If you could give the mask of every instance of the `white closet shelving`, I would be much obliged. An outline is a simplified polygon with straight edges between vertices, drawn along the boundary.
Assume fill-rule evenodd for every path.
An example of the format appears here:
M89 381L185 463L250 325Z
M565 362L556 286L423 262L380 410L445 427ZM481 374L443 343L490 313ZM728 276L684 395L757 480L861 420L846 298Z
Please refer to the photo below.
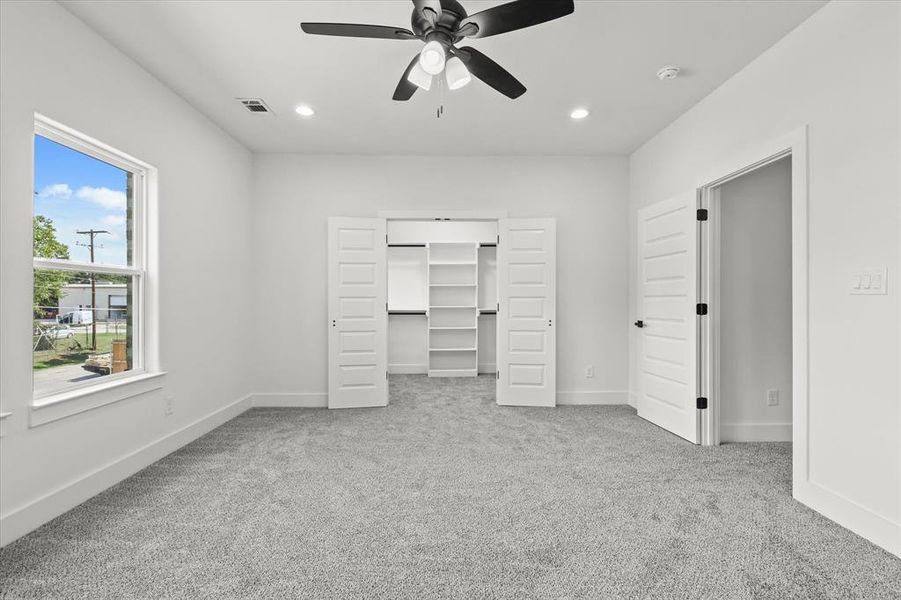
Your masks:
M429 377L451 377L478 376L478 243L428 243L428 286L429 302L428 321Z

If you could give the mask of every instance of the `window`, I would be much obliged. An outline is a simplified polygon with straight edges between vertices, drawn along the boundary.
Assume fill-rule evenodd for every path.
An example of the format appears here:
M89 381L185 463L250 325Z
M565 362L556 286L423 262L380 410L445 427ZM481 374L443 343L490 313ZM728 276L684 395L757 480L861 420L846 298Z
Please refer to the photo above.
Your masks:
M40 117L35 121L34 150L33 255L33 390L36 401L103 382L127 379L145 371L144 325L143 316L145 277L145 228L146 166L120 153Z

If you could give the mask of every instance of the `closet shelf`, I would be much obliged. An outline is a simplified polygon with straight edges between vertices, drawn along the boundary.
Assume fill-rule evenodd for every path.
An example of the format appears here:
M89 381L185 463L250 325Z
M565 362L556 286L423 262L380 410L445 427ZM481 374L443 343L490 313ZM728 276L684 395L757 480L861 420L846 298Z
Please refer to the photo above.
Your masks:
M474 266L478 264L476 261L430 261L429 264L431 266Z
M430 305L430 309L475 309L478 307L471 305Z
M432 287L476 287L477 283L430 283L429 286Z
M474 352L478 349L474 347L467 347L465 348L429 348L430 352Z
M444 331L459 330L477 330L477 327L473 326L430 326L429 329L432 330Z

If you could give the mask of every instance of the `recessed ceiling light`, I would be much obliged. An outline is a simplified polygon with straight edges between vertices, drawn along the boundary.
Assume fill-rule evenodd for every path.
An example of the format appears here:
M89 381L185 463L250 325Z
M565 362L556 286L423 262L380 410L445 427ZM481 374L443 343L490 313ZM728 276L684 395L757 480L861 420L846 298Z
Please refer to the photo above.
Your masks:
M298 105L295 110L298 115L305 117L309 117L314 115L315 111L310 107L306 105Z
M590 113L589 109L583 108L576 108L571 112L570 116L572 119L579 120L586 118Z

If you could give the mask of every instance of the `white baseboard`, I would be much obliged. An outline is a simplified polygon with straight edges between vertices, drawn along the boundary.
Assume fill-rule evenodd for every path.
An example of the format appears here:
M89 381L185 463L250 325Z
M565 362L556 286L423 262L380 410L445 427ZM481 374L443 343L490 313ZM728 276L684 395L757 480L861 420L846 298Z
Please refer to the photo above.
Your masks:
M624 391L612 391L602 390L600 391L558 391L556 397L556 402L558 406L565 405L615 405L628 404L628 392Z
M493 374L497 372L497 368L495 363L478 363L478 374Z
M722 442L792 442L792 422L767 424L755 423L720 423L720 438Z
M299 392L297 393L255 393L250 396L252 406L255 408L274 408L278 407L289 408L328 408L328 394L325 392Z
M84 502L241 414L252 406L249 395L173 432L33 501L0 517L0 546L4 546Z
M628 393L628 400L627 402L629 405L637 410L638 404L638 393L630 390Z
M389 374L428 374L428 364L388 364L388 370Z
M795 481L793 485L793 497L798 501L887 551L901 558L901 525L821 485L811 481Z

